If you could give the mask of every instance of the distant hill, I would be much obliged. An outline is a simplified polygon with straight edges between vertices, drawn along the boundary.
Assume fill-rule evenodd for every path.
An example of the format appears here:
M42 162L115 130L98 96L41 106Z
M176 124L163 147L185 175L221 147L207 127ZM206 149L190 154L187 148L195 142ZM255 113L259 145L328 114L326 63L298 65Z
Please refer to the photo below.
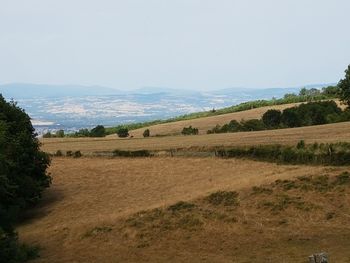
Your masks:
M107 95L114 95L122 93L115 89L98 86L92 86L70 85L57 85L39 84L17 83L8 84L0 85L0 93L2 93L5 98L23 99L39 97L50 97L54 98L65 97L82 97L86 96Z

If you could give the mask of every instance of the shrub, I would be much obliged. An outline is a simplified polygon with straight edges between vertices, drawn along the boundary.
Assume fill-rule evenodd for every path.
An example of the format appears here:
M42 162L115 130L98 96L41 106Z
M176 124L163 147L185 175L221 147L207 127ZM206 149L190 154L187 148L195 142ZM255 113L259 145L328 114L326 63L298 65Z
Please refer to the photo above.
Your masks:
M150 136L150 131L151 130L147 129L143 132L143 137L145 137L145 138Z
M61 150L57 150L55 154L53 154L57 157L59 157L63 156L63 154Z
M191 126L187 127L184 127L181 133L184 135L197 135L199 131L198 130L197 128L194 128Z
M327 144L319 144L316 148L314 144L306 145L302 140L296 146L274 145L263 145L247 147L238 147L218 150L216 153L217 156L225 158L243 158L245 157L254 159L284 163L297 164L314 164L337 165L350 165L350 147L347 143Z
M195 207L195 205L194 204L182 201L180 201L175 204L168 207L168 211L169 210L173 212L179 211L182 210L189 210Z
M258 131L265 130L266 128L264 124L261 120L256 119L252 119L250 120L241 122L243 132L244 131Z
M69 151L66 152L66 156L68 157L72 157L73 156L73 152L69 150Z
M238 193L234 191L219 191L209 195L206 199L210 204L215 205L222 205L227 206L238 205Z
M76 158L80 158L82 155L83 154L79 151L75 151L73 154L73 157Z
M297 145L297 147L296 145L297 149L304 149L305 147L305 141L304 140L300 140Z
M125 138L129 136L129 132L128 128L124 127L121 127L117 132L118 137L123 138Z
M116 157L149 157L153 155L149 152L150 151L144 150L128 151L118 150L114 150L113 152L113 156Z
M90 131L89 136L92 137L105 137L106 135L105 127L101 125L99 125L97 126Z
M262 117L262 120L265 125L266 126L272 128L278 127L280 125L281 121L281 115L282 115L281 111L277 110L275 110L271 109L264 113Z

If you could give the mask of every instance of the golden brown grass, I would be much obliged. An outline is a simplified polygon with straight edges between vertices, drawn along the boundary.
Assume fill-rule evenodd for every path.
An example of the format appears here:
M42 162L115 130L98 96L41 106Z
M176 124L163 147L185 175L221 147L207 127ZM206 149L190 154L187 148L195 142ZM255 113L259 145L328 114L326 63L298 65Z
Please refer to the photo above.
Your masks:
M205 148L217 146L237 146L248 145L271 144L295 144L302 139L307 143L317 142L321 143L345 141L350 142L350 121L341 123L286 129L273 130L254 132L246 132L219 134L184 136L174 136L146 138L118 139L116 137L100 138L74 138L52 139L42 139L43 144L42 149L47 152L54 153L58 150L66 151L70 150L74 151L79 150L84 154L89 154L102 151L112 151L116 149L125 150L138 150L142 149L153 150L164 150L181 148L200 147Z
M45 194L41 206L32 211L32 215L19 228L21 239L29 243L39 244L42 248L41 257L37 262L234 262L280 262L281 256L284 262L297 262L303 262L308 254L321 250L330 252L335 262L349 262L350 257L348 249L350 237L350 233L347 222L349 215L349 190L337 192L307 195L301 192L287 193L293 195L302 195L306 202L315 202L315 205L323 205L318 210L304 211L292 207L279 214L272 214L269 208L258 208L257 204L272 196L256 195L250 198L252 185L266 185L278 179L287 179L307 175L329 174L333 176L350 167L332 168L316 166L290 166L234 159L227 160L212 158L159 158L121 159L89 158L74 159L68 158L54 158L50 171L53 177L53 185ZM178 224L159 228L159 221L166 226L169 222L156 219L145 225L129 224L137 212L172 205L181 200L191 202L198 206L193 214L167 214L164 219ZM215 207L205 203L203 197L217 190L240 191L240 207ZM212 217L208 219L200 217L203 211L199 209L213 209ZM335 219L330 221L324 219L326 213L335 212ZM225 216L220 214L227 214L233 220L224 220ZM277 195L279 190L274 190Z

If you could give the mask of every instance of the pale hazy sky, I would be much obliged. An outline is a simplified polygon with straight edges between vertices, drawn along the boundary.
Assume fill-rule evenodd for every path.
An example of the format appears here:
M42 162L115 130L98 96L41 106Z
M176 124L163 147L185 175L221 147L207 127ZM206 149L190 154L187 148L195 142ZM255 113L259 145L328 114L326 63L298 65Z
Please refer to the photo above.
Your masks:
M125 90L147 86L196 89L204 90L234 87L284 87L307 84L337 82L344 74L343 72L350 62L350 0L344 0L89 0L0 0L0 83L19 82L59 84L103 85Z

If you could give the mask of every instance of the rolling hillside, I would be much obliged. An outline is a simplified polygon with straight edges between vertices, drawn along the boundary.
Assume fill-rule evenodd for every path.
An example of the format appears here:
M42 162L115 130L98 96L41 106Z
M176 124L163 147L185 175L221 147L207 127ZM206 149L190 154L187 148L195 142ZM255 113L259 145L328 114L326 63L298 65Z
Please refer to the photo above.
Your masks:
M309 254L320 251L328 251L335 262L348 262L350 233L348 226L349 200L350 187L348 177L343 176L340 182L335 176L349 169L346 167L299 166L281 165L243 160L204 158L146 158L128 159L84 158L80 159L64 158L55 158L50 171L53 177L53 186L44 194L44 199L40 206L33 209L18 229L20 234L21 240L41 247L41 256L36 262L191 262L280 262L281 256L284 262L305 262ZM329 175L329 180L323 178L320 185L319 175ZM224 196L226 204L221 204L220 196ZM212 193L218 196L214 199L208 199ZM323 186L320 191L312 187ZM304 185L310 190L300 190Z
M259 119L267 110L272 109L282 110L299 105L300 103L294 103L290 104L287 104L271 106L258 108L245 111L238 112L220 115L189 120L179 121L175 122L156 125L147 127L150 131L152 136L159 135L179 135L184 127L192 126L199 129L199 134L205 134L210 129L211 129L217 125L223 125L233 120L241 121L242 120ZM142 137L143 131L147 128L144 128L131 131L130 134L136 138ZM341 107L345 107L337 100L337 104Z
M196 155L202 151L215 147L269 144L278 144L294 145L302 139L307 143L350 142L350 122L287 129L203 135L208 128L233 120L259 118L269 107L231 114L153 126L151 132L165 135L171 133L175 136L141 138L142 129L134 131L133 138L120 139L115 135L102 138L60 138L42 139L42 150L53 154L60 149L64 154L68 151L82 151L83 158L54 157L50 171L53 178L53 185L44 195L42 203L25 216L18 229L22 241L40 246L41 257L35 261L59 263L72 262L225 262L305 262L310 254L326 250L335 262L349 262L350 231L348 224L350 209L350 181L349 166L295 165L286 165L242 159L227 159ZM103 154L118 150L149 150L158 152L157 156L150 158L105 158ZM161 153L173 149L184 149L196 153L192 156L170 157ZM184 127L189 125L200 128L201 134L190 136L175 135ZM284 105L276 107L282 109L293 105Z

